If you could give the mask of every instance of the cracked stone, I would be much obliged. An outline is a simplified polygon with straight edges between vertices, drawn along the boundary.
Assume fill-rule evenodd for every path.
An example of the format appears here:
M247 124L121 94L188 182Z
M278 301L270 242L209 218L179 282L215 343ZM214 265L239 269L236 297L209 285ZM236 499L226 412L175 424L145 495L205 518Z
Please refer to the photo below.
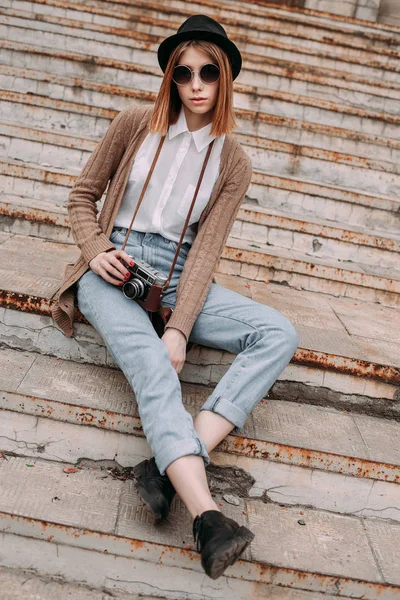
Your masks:
M211 463L206 469L210 491L213 493L232 494L240 498L248 497L250 489L254 486L255 480L252 476L243 469L234 468L229 466L218 466Z

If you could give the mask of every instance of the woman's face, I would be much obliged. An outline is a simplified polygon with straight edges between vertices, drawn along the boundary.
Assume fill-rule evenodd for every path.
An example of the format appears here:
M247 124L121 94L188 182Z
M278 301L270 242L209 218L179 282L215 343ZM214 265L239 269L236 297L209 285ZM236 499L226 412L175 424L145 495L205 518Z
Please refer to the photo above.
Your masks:
M181 55L176 65L186 65L194 72L192 80L188 84L182 85L177 85L178 93L182 102L189 110L198 115L202 115L212 111L216 103L219 87L219 79L216 83L208 84L204 83L200 78L199 72L202 66L214 62L207 53L193 47L188 47ZM200 103L193 102L192 98L205 98L205 101Z

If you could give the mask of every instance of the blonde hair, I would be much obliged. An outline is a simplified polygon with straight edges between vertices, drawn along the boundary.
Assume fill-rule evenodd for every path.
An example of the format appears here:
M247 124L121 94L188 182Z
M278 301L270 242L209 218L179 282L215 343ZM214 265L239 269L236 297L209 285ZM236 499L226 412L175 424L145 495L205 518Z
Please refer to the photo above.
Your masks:
M207 53L213 62L219 66L220 72L218 95L214 108L212 124L210 135L219 136L230 133L237 127L233 105L233 82L231 68L227 54L216 44L202 40L189 40L180 43L171 54L167 64L148 127L151 132L159 132L162 136L166 135L169 125L177 122L182 104L177 87L172 78L174 68L184 50L190 46L197 48Z

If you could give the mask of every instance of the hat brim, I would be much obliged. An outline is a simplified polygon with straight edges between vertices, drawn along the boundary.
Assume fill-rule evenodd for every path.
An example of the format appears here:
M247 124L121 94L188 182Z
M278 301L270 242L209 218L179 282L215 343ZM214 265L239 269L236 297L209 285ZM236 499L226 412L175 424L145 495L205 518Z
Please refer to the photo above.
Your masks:
M194 30L175 34L165 39L160 45L157 52L158 60L160 67L164 73L170 56L172 52L182 41L186 41L192 39L200 39L214 43L223 49L228 56L231 64L233 81L239 75L242 64L242 60L240 52L234 43L226 37L222 35L208 31Z

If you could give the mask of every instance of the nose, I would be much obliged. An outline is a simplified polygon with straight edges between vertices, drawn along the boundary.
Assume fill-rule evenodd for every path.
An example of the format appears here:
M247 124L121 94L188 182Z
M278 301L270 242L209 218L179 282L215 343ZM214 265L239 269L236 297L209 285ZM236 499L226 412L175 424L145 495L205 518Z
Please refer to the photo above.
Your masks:
M203 83L198 72L196 72L193 74L192 85L192 89L195 90L202 89L203 85Z

